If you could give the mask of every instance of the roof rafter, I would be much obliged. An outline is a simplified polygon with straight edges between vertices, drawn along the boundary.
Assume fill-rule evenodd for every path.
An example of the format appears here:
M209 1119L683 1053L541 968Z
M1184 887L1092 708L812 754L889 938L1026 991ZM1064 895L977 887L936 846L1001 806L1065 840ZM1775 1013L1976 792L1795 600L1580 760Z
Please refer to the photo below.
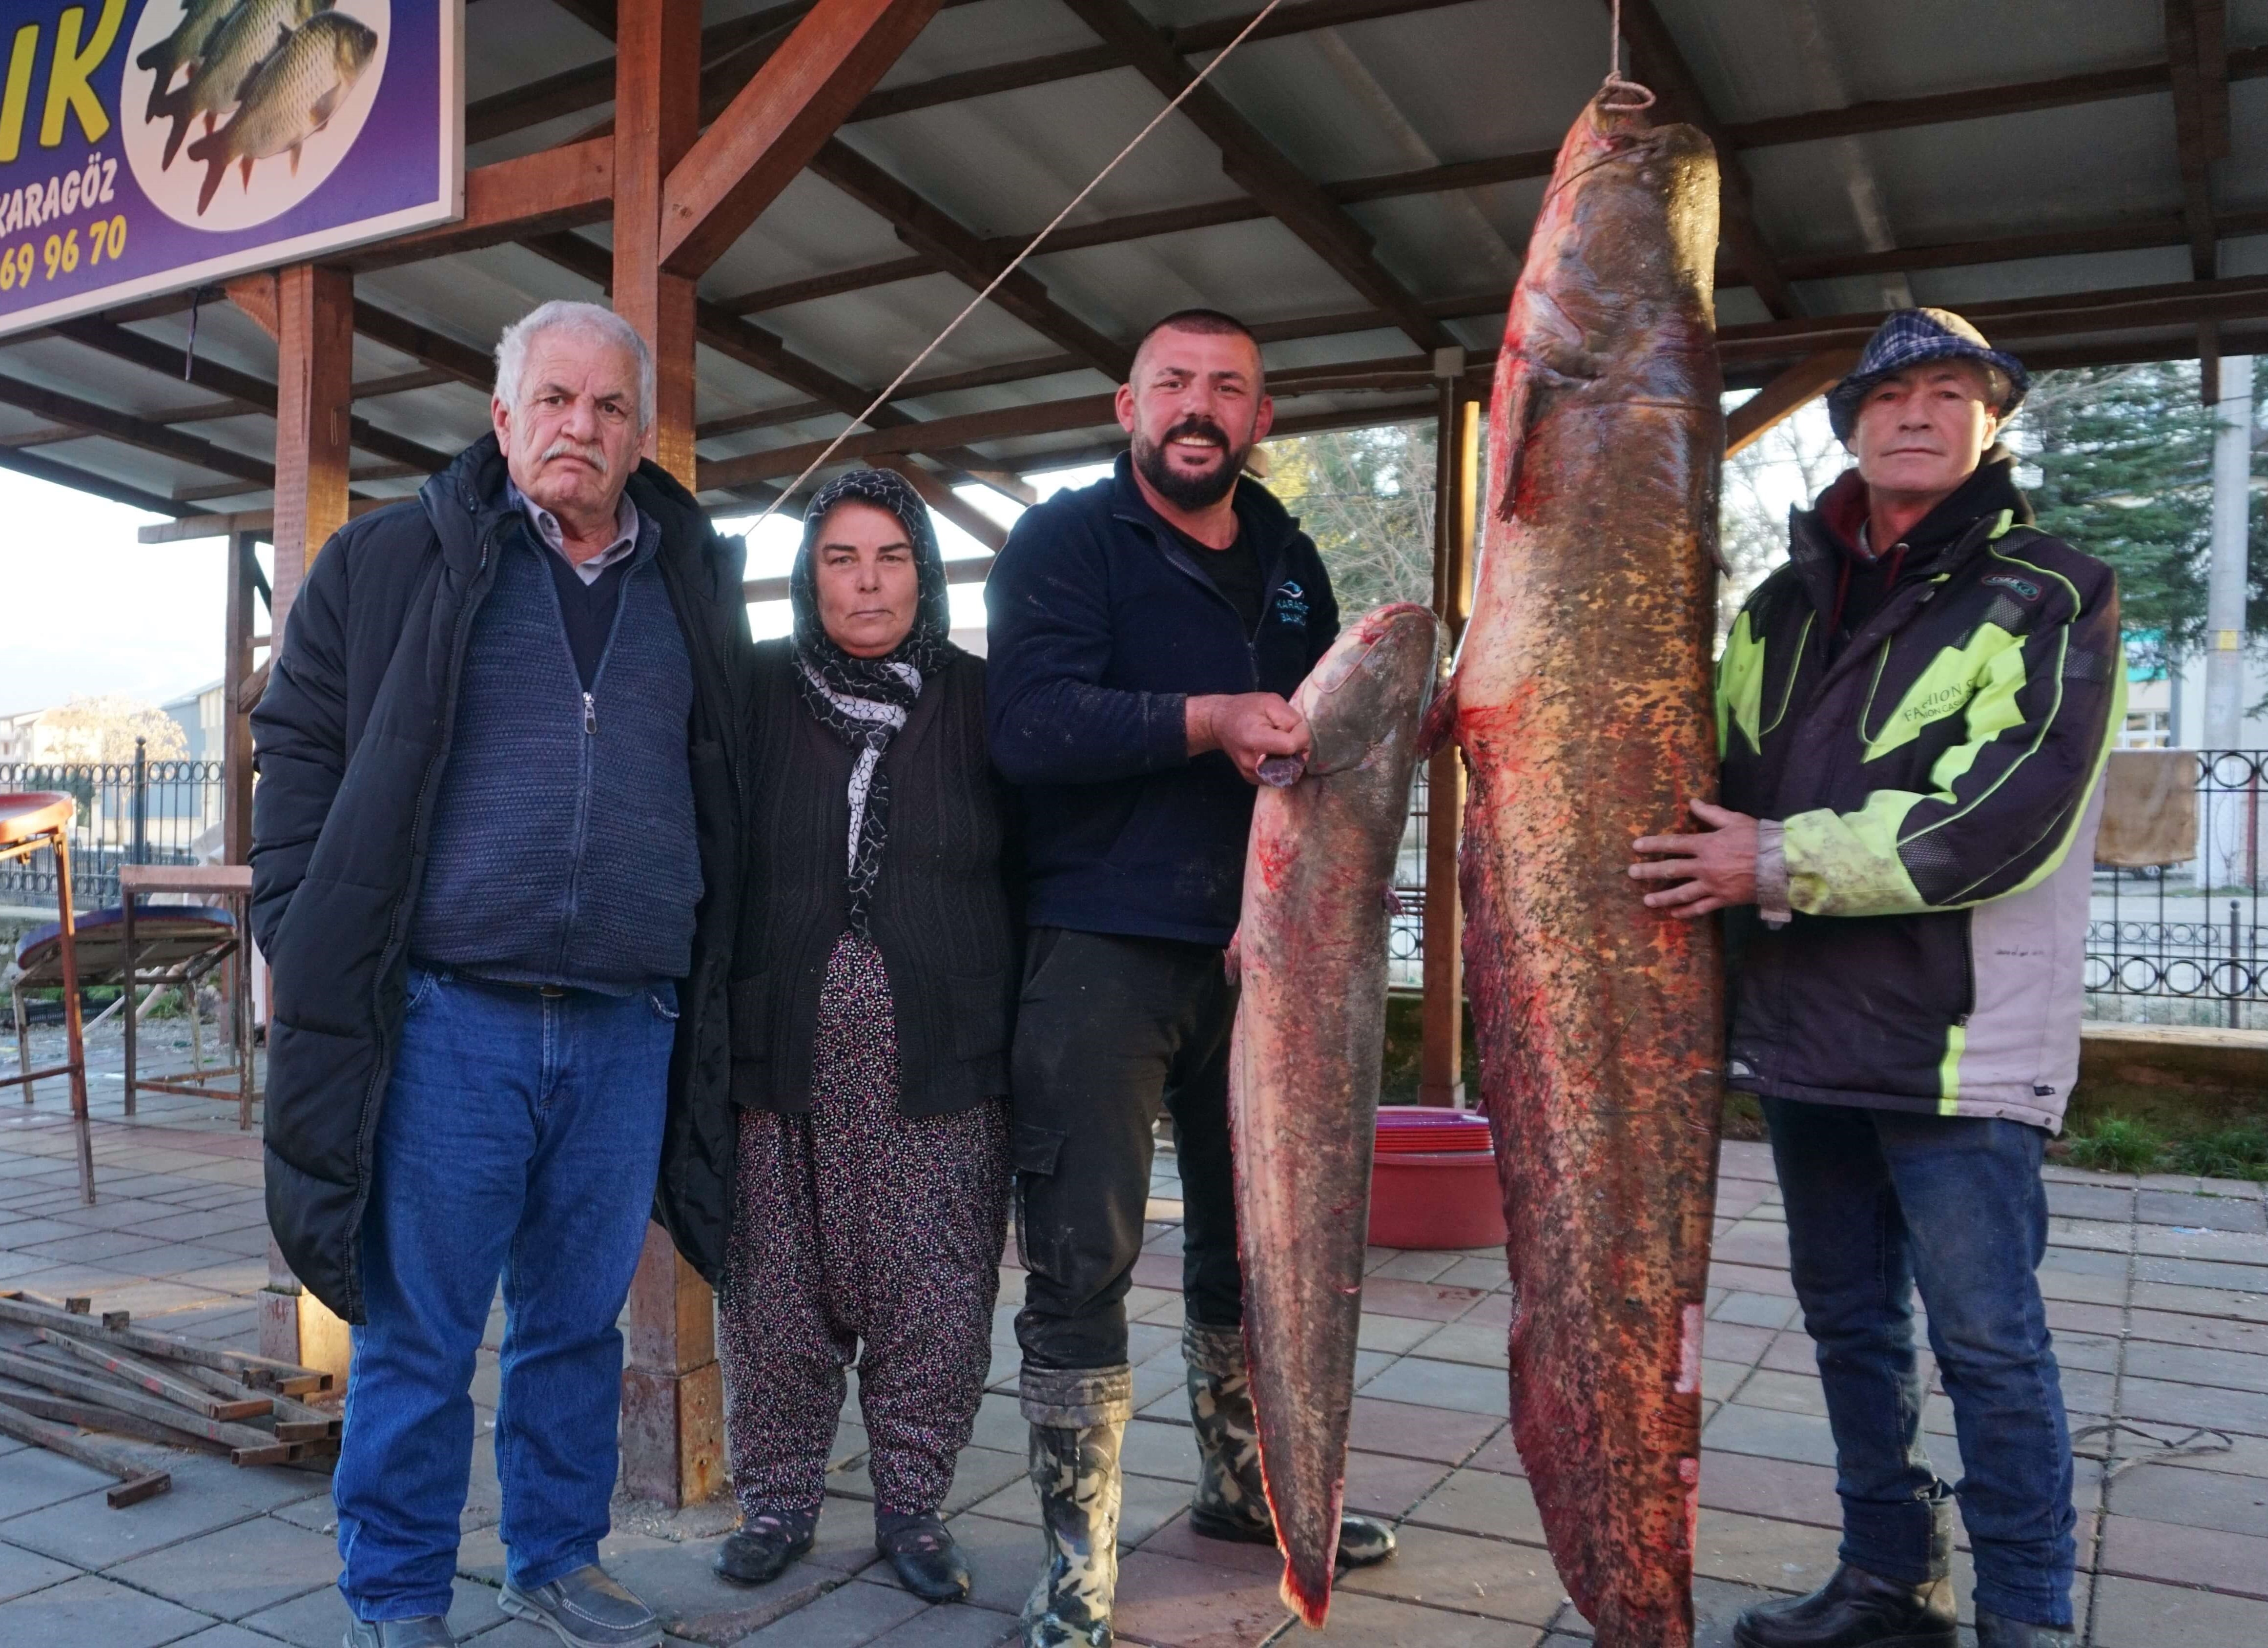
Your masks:
M1376 260L1368 233L1209 84L1196 86L1181 104L1181 114L1220 150L1228 175L1363 297L1385 313L1420 347L1430 349L1453 342L1410 293ZM1155 89L1169 99L1182 94L1197 76L1177 48L1126 0L1064 0L1074 15L1124 55Z
M1719 175L1721 235L1725 244L1769 312L1783 320L1802 313L1802 307L1756 220L1752 182L1738 157L1736 141L1716 117L1669 31L1650 0L1623 0L1622 25L1631 47L1633 75L1655 91L1665 114L1702 129L1717 147Z
M809 166L814 173L891 224L900 238L926 261L975 291L982 291L998 276L1012 254L1002 255L988 242L883 169L836 138L822 146ZM1038 278L1020 268L993 290L990 301L1049 340L1116 380L1124 380L1131 368L1131 350L1062 308Z
M273 465L144 418L11 378L0 377L0 401L57 423L77 426L90 435L97 435L219 474L267 486L274 484Z
M2164 31L2169 59L2183 202L2193 277L2210 280L2218 273L2218 248L2211 191L2211 165L2226 152L2228 100L2224 9L2220 0L2163 0Z

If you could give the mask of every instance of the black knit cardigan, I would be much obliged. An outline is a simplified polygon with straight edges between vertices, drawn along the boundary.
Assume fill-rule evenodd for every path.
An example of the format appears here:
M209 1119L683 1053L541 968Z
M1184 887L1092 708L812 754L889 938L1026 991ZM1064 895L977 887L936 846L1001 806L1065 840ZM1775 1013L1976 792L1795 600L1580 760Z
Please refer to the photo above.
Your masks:
M890 828L870 921L894 997L902 1111L910 1116L949 1113L1008 1093L1008 1048L1020 971L1020 937L1007 881L1012 801L986 753L983 662L950 644L882 761L890 782ZM733 983L733 1099L740 1107L798 1114L809 1108L815 1023L828 956L847 925L844 890L850 747L815 721L797 694L793 644L784 639L758 645L745 770L751 776L743 934L753 936L757 961Z

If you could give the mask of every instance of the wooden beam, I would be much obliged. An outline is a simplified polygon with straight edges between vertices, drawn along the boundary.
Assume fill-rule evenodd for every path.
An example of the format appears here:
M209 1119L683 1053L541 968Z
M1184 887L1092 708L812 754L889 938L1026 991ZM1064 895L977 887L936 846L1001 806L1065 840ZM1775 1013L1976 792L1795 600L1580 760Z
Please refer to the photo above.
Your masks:
M606 136L467 170L465 217L458 222L370 246L347 255L342 266L360 273L379 270L607 221L611 212L614 188L615 139Z
M238 533L248 534L256 541L273 541L275 512L271 508L227 512L180 515L174 520L137 528L137 542L147 544L189 541ZM402 500L361 499L349 502L348 519L352 519ZM181 506L173 504L172 510L177 513Z
M1729 457L1746 448L1768 430L1827 391L1858 364L1859 349L1838 349L1819 351L1782 372L1728 416L1726 421L1726 455Z
M667 175L662 200L660 253L663 264L673 274L697 276L715 262L806 165L935 13L939 0L821 0ZM628 114L618 100L618 119L627 126ZM697 116L697 102L685 111L688 119Z
M298 588L319 549L349 518L348 473L350 430L353 295L352 276L339 269L300 263L280 271L276 283L279 325L274 528L275 557L271 633L281 637Z
M617 26L615 0L551 0L554 4L610 41L616 40Z
M1736 143L1712 111L1698 83L1651 0L1622 0L1622 26L1631 47L1633 77L1649 85L1660 99L1662 114L1701 129L1717 146L1719 173L1721 232L1726 244L1760 299L1776 318L1789 318L1803 313L1800 305L1756 220L1751 181L1736 152Z
M273 484L274 472L268 463L135 416L15 379L0 376L0 401L56 422L77 426L89 435L97 435L214 472L266 486Z
M1008 529L958 496L944 480L923 466L900 454L878 459L877 467L891 469L904 476L921 495L932 511L950 521L996 554L1005 546Z
M183 351L99 316L59 324L57 333L91 349L180 382ZM199 357L190 363L189 383L229 398L245 410L274 416L277 406L277 387L263 379ZM375 456L416 467L428 473L438 472L452 461L451 457L356 417L348 425L352 445ZM273 276L261 276L246 291L257 303L264 291L272 311Z
M426 368L383 379L355 383L352 387L353 397L358 402L461 381L456 374L432 368Z
M981 291L998 276L1013 254L999 254L983 239L878 166L836 139L822 144L810 164L814 173L891 224L900 238L926 260L974 291ZM1042 282L1021 268L994 290L990 301L1049 340L1120 383L1130 375L1133 351L1066 311L1052 298Z
M1421 348L1429 350L1454 342L1407 290L1375 260L1368 234L1209 84L1197 87L1181 106L1182 114L1219 148L1229 176L1368 301L1383 312ZM1126 0L1064 0L1071 11L1107 42L1124 53L1134 67L1167 99L1179 95L1196 75L1176 47Z
M0 449L0 467L155 514L179 517L184 506L172 499L77 467L30 452Z
M1422 912L1422 985L1419 1103L1429 1106L1462 1107L1466 1100L1462 1070L1464 1004L1458 857L1466 777L1461 751L1451 740L1428 760L1425 898ZM1436 423L1437 484L1432 604L1447 633L1452 657L1471 607L1478 478L1479 401L1453 379L1441 383Z
M971 440L1004 438L1101 426L1116 421L1114 394L1097 395L941 418L852 434L836 450L836 460L846 463L885 454L935 453L941 445L956 446ZM703 462L697 490L734 487L748 482L794 475L825 450L828 443L821 441L775 448L741 457Z
M257 564L253 535L247 533L229 535L225 566L225 636L223 716L223 863L247 864L252 840L251 805L254 748L248 717L253 704L247 689L253 674Z
M701 0L627 0L621 15L615 98L618 117L611 288L616 311L637 327L652 352L658 381L654 420L646 435L645 454L689 485L694 475L694 278L700 271L666 269L663 252L667 219L667 180L696 143Z
M875 92L859 105L850 118L863 121L1123 68L1127 59L1108 45L1079 48L960 72ZM1306 0L1281 5L1254 30L1248 43L1469 4L1471 0ZM1161 31L1174 48L1185 55L1215 53L1241 33L1255 14L1249 11Z
M354 305L354 330L360 335L416 360L488 395L495 381L494 358L488 353L357 299Z
M2220 0L2163 0L2163 26L2169 62L2183 206L2193 278L2213 280L2218 272L2218 247L2212 202L2211 163L2220 157L2214 141L2228 127L2225 39ZM2209 33L2220 48L2209 73L2203 57L2203 36Z
M2008 337L2100 335L2151 327L2192 327L2203 321L2252 320L2268 317L2268 276L2124 288L1964 305L1962 313L1992 337ZM1803 349L1807 353L1830 347L1861 347L1887 312L1867 313L1725 327L1719 330L1719 356L1728 363Z

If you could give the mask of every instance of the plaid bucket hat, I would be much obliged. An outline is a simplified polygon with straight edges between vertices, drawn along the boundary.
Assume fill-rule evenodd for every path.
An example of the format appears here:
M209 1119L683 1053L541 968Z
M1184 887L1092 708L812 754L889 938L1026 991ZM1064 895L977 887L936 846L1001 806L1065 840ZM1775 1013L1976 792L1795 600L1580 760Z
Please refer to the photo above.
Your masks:
M1896 311L1882 322L1868 342L1857 366L1828 394L1828 404L1833 432L1839 440L1850 439L1860 400L1880 380L1925 362L1949 358L1972 359L1999 372L2008 379L2009 392L1999 410L2004 419L2021 403L2029 388L2029 376L2018 357L1992 347L1975 327L1955 313L1940 308L1919 307Z

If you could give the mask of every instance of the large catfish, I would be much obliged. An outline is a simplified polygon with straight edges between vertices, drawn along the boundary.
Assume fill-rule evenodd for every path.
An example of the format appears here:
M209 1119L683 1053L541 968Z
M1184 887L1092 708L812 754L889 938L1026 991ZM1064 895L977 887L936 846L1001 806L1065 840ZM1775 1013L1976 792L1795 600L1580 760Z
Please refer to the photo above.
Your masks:
M1251 827L1237 949L1242 985L1231 1062L1231 1112L1247 1345L1265 1490L1285 1561L1282 1597L1309 1625L1321 1625L1328 1608L1343 1503L1387 997L1387 931L1395 860L1406 821L1421 718L1436 678L1441 627L1425 607L1395 603L1372 612L1342 633L1292 698L1312 728L1313 750L1296 782L1260 791ZM1273 783L1292 777L1271 763L1263 773Z
M1720 952L1714 920L1679 921L1647 909L1626 872L1634 837L1685 824L1689 799L1714 796L1716 761L1708 684L1722 427L1712 301L1719 185L1711 143L1689 125L1656 126L1601 94L1565 137L1513 299L1491 411L1487 520L1473 612L1454 671L1455 728L1470 775L1461 866L1468 984L1505 1198L1515 1302L1509 1339L1513 1427L1559 1575L1604 1648L1682 1648L1691 1641L1690 1574L1697 1491L1701 1343L1721 1098Z

